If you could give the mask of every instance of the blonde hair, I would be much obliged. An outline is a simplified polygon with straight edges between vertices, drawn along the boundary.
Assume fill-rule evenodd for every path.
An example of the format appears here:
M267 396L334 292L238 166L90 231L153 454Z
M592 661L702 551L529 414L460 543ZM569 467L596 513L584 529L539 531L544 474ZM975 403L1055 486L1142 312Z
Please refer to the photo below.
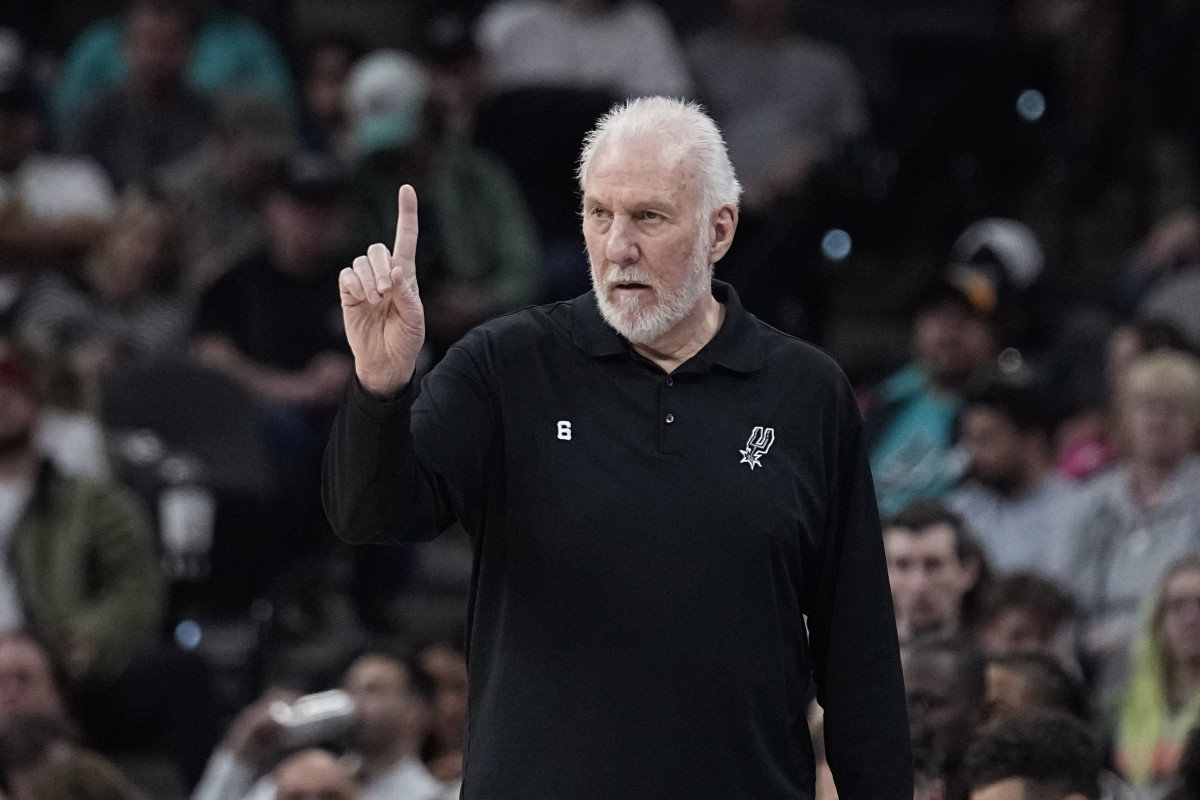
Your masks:
M1200 411L1200 361L1186 353L1170 350L1161 350L1139 357L1128 369L1120 382L1118 398L1122 411L1127 410L1130 402L1138 396L1153 392L1169 392L1187 397L1196 411Z

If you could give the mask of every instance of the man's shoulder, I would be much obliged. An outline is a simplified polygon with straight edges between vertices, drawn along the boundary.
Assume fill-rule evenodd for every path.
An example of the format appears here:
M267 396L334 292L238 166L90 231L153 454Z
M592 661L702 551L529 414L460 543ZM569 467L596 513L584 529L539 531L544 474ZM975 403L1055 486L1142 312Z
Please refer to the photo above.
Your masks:
M808 379L825 379L839 383L848 383L841 366L831 354L822 348L806 340L779 330L764 322L754 318L754 333L763 340L765 365L773 369L788 371Z
M466 335L456 346L470 351L482 347L505 353L509 353L543 345L552 340L571 340L572 308L579 298L538 305L528 306L493 318L479 325Z

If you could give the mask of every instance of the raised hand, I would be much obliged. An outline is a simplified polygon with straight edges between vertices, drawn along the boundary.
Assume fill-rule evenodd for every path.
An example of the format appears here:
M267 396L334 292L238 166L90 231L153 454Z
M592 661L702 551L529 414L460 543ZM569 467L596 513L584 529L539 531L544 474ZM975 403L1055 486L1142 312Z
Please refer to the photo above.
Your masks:
M415 272L415 254L418 235L417 198L413 188L406 184L399 189L398 215L394 247L390 253L384 244L372 244L365 255L355 258L352 267L342 270L339 277L340 296L347 338L354 356L355 371L364 388L376 395L389 395L405 386L412 377L425 334L424 310L419 294Z

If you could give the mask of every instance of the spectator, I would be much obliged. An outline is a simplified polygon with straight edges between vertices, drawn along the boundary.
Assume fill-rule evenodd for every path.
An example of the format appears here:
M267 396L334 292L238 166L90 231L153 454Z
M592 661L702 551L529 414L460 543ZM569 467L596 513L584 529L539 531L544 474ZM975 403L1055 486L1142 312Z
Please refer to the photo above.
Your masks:
M327 752L319 750L307 750L290 757L276 769L277 789L273 796L275 800L354 800L359 797L358 783L353 774L339 761Z
M960 421L961 445L967 456L967 483L947 496L946 505L971 522L972 531L987 552L991 566L1001 571L1024 570L1047 570L1054 534L1063 526L1074 490L1069 481L1055 471L1050 437L1049 400L1028 373L995 371L981 376L966 389Z
M24 269L66 266L83 255L92 242L102 234L115 206L112 184L99 166L90 159L46 154L38 149L43 136L41 113L29 76L17 71L11 74L0 73L0 273ZM6 287L7 304L12 302L13 286Z
M1094 393L1096 397L1071 419L1060 425L1058 467L1063 473L1079 481L1092 476L1116 461L1118 455L1109 408L1128 369L1143 355L1162 350L1188 351L1189 347L1182 333L1173 324L1160 320L1133 319L1120 324L1107 338L1104 356L1104 386Z
M272 35L248 17L214 5L233 5L226 3L193 4L205 10L198 26L187 69L188 83L196 92L218 96L227 91L249 91L265 95L291 112L295 102L295 89L286 57ZM125 79L132 66L123 46L129 18L115 15L101 19L84 30L68 50L52 99L53 115L59 129L66 129L90 97L104 92Z
M931 745L940 754L947 799L956 800L966 796L959 774L965 749L984 712L986 696L986 684L983 662L967 640L957 636L931 636L912 641L902 648L902 659L909 710L909 720L914 732L927 731Z
M918 636L933 633L957 634L963 630L964 600L979 582L983 564L961 518L935 501L917 501L891 518L883 528L884 546L900 641L904 643Z
M191 56L196 21L178 0L134 0L128 9L123 34L123 52L130 71L122 83L100 94L81 111L66 135L64 143L66 151L88 155L101 164L118 186L151 180L155 170L184 156L203 141L213 126L210 102L185 84L185 70Z
M1200 362L1182 353L1163 352L1146 355L1128 370L1118 392L1117 408L1124 455L1118 466L1092 480L1083 490L1055 548L1053 562L1064 583L1074 593L1080 614L1081 657L1094 674L1102 699L1124 682L1127 645L1134 633L1136 610L1144 593L1176 558L1200 548L1200 530L1194 521L1200 517L1200 459L1191 453L1200 427Z
M920 497L938 497L951 488L961 475L961 462L951 450L954 423L960 408L959 394L968 380L985 365L995 349L988 309L979 305L964 291L946 282L923 295L913 323L912 339L915 361L886 380L866 401L865 430L881 513L886 516L894 514L907 504Z
M1000 577L991 584L981 598L979 617L975 632L975 641L981 652L988 657L1001 657L1011 654L1034 653L1052 654L1055 650L1064 626L1070 618L1073 608L1071 598L1053 581L1034 573L1015 573Z
M460 140L471 140L475 130L476 117L486 92L487 77L482 56L471 34L468 23L462 14L447 12L435 16L426 26L424 34L424 51L429 59L431 83L430 98L449 138ZM543 125L547 120L539 120Z
M476 34L494 92L533 86L562 86L610 91L620 98L656 95L683 97L690 94L692 88L684 57L666 16L657 7L643 0L502 0L487 7L477 22Z
M199 148L158 172L157 183L180 219L186 219L182 285L192 292L201 292L235 264L265 246L266 236L260 208L262 199L280 165L295 147L292 123L285 109L264 95L238 92L224 95L217 100L213 133Z
M350 752L361 762L362 800L441 800L447 788L433 778L417 758L422 741L429 731L430 705L428 678L418 669L384 654L368 654L356 659L345 675L344 688L355 700L355 717L349 736ZM192 800L266 800L271 797L272 783L280 793L284 788L278 777L283 766L276 770L274 782L270 776L254 781L282 751L285 743L280 726L269 713L270 704L280 698L270 694L241 712L215 753Z
M689 62L697 80L699 92L724 132L734 166L745 190L742 206L749 212L762 212L779 197L798 193L813 165L838 155L848 143L866 133L868 123L862 87L850 58L837 47L791 31L791 5L785 0L727 0L729 25L702 33L688 45Z
M158 358L182 351L189 325L189 313L176 289L182 270L181 225L162 201L141 192L129 193L106 235L99 241L78 276L50 272L35 281L21 302L16 327L23 340L35 345L40 352L60 352L83 375L92 378L119 364Z
M1034 797L1049 800L1097 800L1101 797L1100 778L1102 767L1100 748L1088 728L1076 719L1060 712L1043 711L1000 720L987 727L971 745L967 753L965 765L971 800L1029 800Z
M1067 672L1057 659L1051 655L1039 652L1005 654L989 659L986 666L987 690L987 704L985 718L990 719L1011 716L1038 709L1054 709L1066 712L1086 723L1090 720L1085 690L1080 681Z
M460 649L444 644L433 644L420 649L418 659L421 669L432 678L433 686L433 713L430 734L423 749L422 757L433 775L443 782L451 783L461 780L465 742L468 690L468 673L465 659Z
M1172 564L1161 579L1149 605L1149 613L1133 645L1133 662L1131 676L1120 703L1117 724L1117 763L1132 783L1142 789L1163 789L1179 766L1187 733L1200 723L1200 556L1190 555Z
M401 51L376 51L357 63L349 79L349 106L359 160L356 175L358 194L358 239L363 243L393 240L398 185L410 182L426 201L421 212L434 220L424 225L417 251L417 270L426 311L426 337L436 357L473 326L496 314L513 310L537 300L539 289L537 237L523 198L506 168L487 154L442 136L428 110L430 79L423 65Z

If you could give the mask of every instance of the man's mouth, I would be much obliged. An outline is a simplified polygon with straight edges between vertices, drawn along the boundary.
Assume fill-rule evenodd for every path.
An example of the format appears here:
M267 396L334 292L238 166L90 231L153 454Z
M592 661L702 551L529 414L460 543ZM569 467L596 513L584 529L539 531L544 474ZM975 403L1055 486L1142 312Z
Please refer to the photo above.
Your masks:
M615 290L625 290L629 291L640 290L647 290L651 288L648 284L636 282L620 282L612 284L612 288Z

